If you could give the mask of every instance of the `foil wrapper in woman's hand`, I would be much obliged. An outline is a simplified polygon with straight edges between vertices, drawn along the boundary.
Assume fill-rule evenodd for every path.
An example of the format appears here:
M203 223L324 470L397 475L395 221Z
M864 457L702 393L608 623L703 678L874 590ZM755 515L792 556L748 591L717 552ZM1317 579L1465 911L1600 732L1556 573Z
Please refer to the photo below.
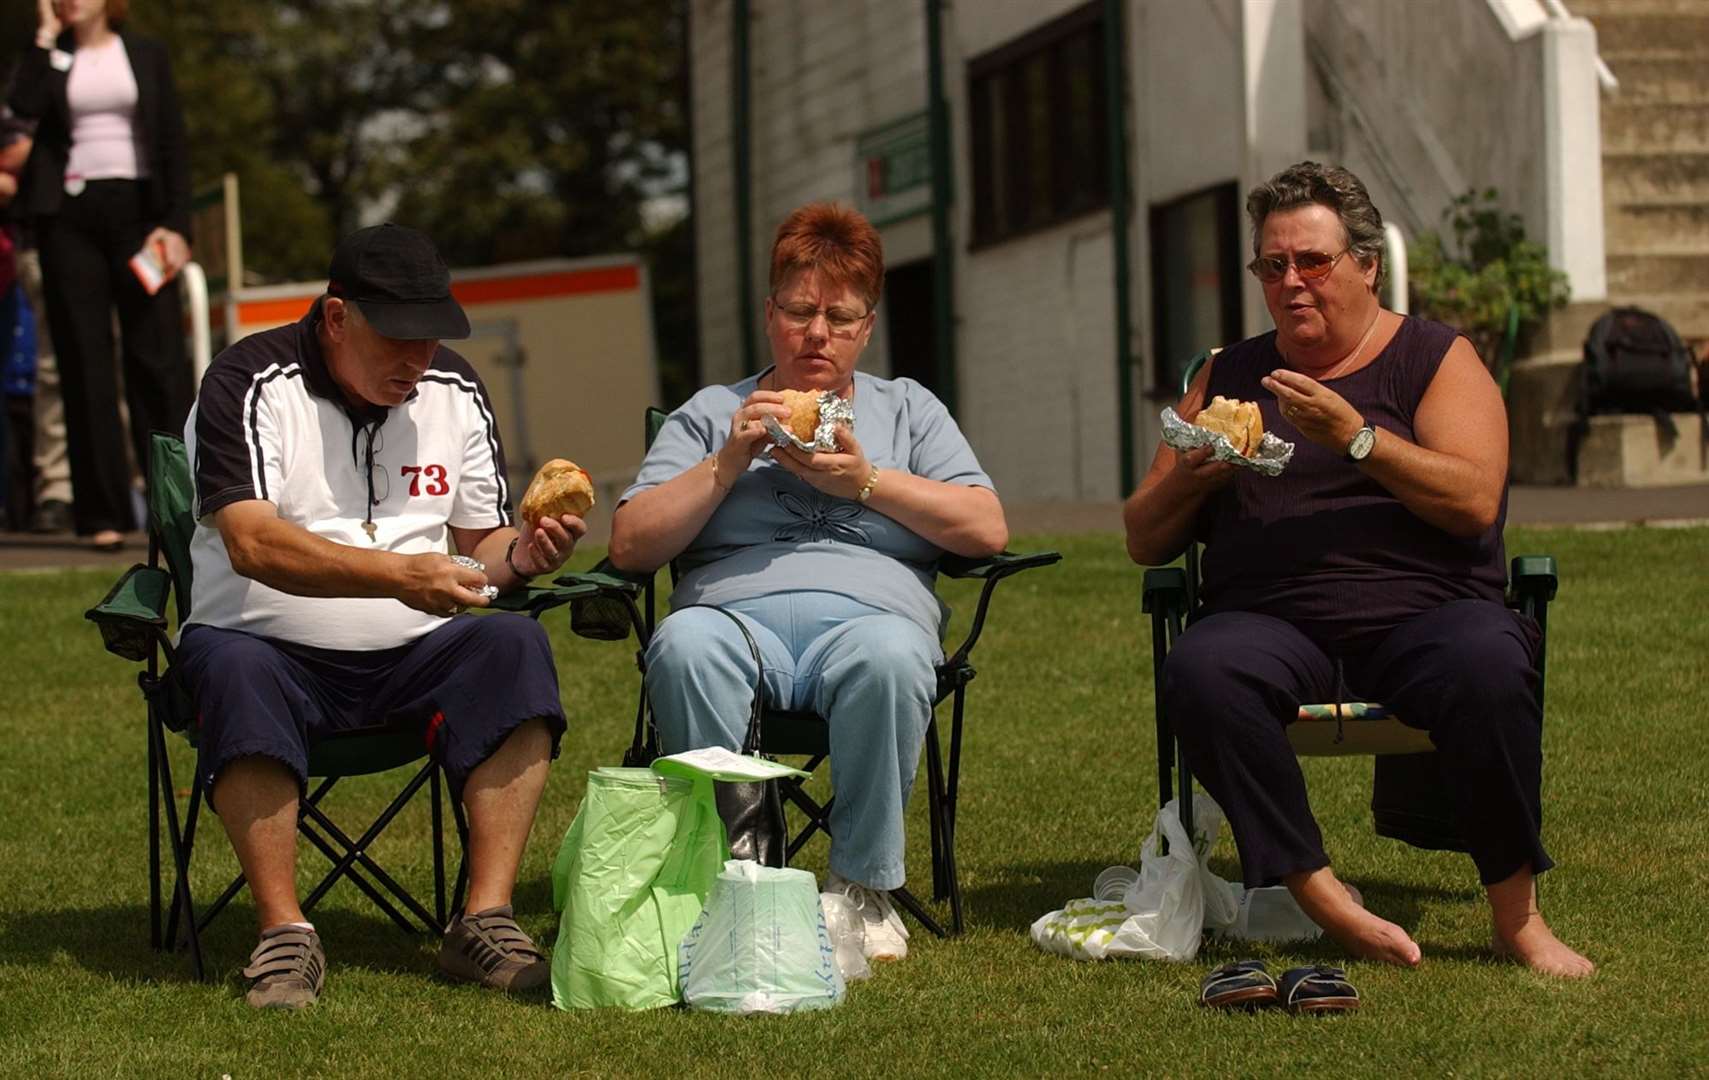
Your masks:
M1184 453L1206 446L1212 447L1212 458L1256 471L1265 476L1279 476L1290 461L1294 451L1294 444L1280 439L1271 432L1265 432L1255 455L1249 458L1234 449L1227 437L1183 420L1172 407L1166 407L1161 413L1163 442L1172 449Z
M854 420L852 400L842 398L830 391L822 391L820 395L818 423L811 444L798 439L772 416L766 415L762 421L767 432L776 446L793 446L805 452L834 452L839 448L835 431L839 424L847 425L852 431Z
M464 567L480 571L484 573L486 569L485 565L472 557L459 554L450 557L453 562ZM489 584L477 590L483 597L489 600L496 598L499 594L498 587Z

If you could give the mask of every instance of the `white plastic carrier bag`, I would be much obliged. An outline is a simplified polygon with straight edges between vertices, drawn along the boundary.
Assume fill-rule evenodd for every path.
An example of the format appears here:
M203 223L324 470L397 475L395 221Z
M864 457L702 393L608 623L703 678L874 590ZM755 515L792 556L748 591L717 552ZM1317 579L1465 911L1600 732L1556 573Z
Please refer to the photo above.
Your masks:
M830 1007L844 999L845 990L813 875L803 870L768 868L750 860L729 860L715 881L700 916L678 948L683 1002L693 1008L725 1013L782 1013Z

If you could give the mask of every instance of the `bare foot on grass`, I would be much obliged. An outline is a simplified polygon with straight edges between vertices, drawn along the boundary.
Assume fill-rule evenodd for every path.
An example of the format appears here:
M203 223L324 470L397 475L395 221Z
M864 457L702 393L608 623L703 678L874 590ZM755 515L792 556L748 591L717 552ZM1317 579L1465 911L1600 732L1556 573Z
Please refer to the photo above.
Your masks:
M1510 958L1539 973L1562 978L1583 978L1595 973L1594 963L1559 940L1544 920L1537 905L1534 877L1528 865L1504 881L1488 887L1494 927L1493 948L1499 954Z
M1421 950L1404 929L1367 911L1356 891L1338 881L1328 866L1315 871L1287 876L1284 880L1302 910L1333 940L1356 957L1409 967L1416 967L1421 961Z

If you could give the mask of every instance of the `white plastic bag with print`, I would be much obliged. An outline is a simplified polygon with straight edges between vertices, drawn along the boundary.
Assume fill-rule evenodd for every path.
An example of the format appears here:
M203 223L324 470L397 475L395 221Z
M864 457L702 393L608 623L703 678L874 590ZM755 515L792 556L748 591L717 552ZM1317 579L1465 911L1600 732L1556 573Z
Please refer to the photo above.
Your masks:
M783 1013L832 1007L845 997L845 982L839 970L813 874L798 869L765 867L751 860L730 860L716 879L697 922L680 943L678 952L683 1002L692 1008L724 1013Z
M1035 943L1045 950L1078 959L1094 960L1115 957L1143 957L1184 962L1196 957L1205 928L1231 925L1238 913L1238 892L1203 866L1203 858L1214 845L1223 815L1213 801L1202 795L1194 800L1194 819L1201 846L1197 850L1181 824L1174 800L1158 811L1153 830L1142 847L1139 875L1119 900L1079 899L1038 919L1030 929Z

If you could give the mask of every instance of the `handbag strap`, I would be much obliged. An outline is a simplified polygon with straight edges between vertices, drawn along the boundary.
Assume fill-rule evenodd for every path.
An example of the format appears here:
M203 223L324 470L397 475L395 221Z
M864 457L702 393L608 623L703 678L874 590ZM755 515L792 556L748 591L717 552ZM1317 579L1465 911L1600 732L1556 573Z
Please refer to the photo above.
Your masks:
M703 608L716 611L730 619L740 632L747 646L756 670L756 678L748 726L740 752L744 754L758 754L761 746L761 719L763 711L764 669L760 651L752 634L743 621L731 612L712 604L689 604L675 609L674 613L693 608ZM646 722L648 704L644 692L639 708L631 755L645 745L656 757L658 746L656 725Z

